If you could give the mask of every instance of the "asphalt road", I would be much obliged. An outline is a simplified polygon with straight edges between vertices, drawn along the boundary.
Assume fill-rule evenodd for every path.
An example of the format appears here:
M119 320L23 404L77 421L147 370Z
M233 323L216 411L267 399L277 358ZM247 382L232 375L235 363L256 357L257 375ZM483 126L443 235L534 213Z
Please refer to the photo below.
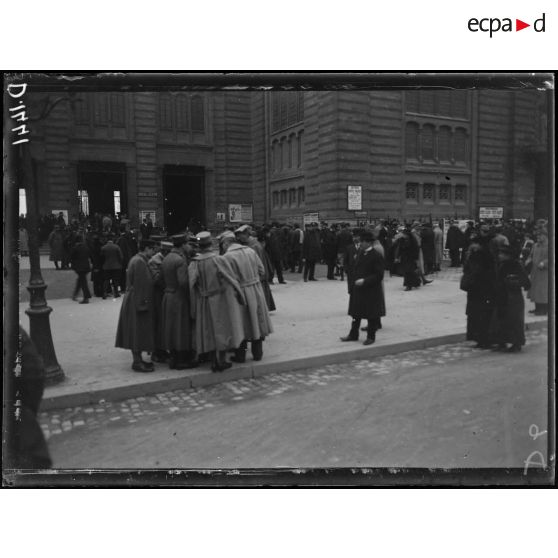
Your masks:
M55 468L230 468L253 467L522 467L532 451L546 452L546 435L533 439L528 430L535 424L539 432L547 430L547 330L528 331L528 344L520 354L507 354L473 349L470 343L444 346L377 359L267 376L253 380L241 380L205 388L164 393L156 396L41 414L41 424L47 436Z

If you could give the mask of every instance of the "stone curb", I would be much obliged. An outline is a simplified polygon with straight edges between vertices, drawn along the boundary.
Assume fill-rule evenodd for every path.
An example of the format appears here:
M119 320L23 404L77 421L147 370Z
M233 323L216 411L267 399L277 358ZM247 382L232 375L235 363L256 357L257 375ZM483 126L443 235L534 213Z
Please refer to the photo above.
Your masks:
M246 363L221 373L208 372L198 373L191 371L178 378L159 378L152 381L108 388L102 388L74 393L44 397L39 410L44 411L96 404L100 401L116 401L169 391L214 385L234 380L255 378L270 374L292 371L334 364L346 363L347 361L385 356L447 344L459 343L465 341L465 333L459 333L364 348L361 344L353 350L271 362ZM544 320L526 324L527 329L533 330L545 328L548 322Z

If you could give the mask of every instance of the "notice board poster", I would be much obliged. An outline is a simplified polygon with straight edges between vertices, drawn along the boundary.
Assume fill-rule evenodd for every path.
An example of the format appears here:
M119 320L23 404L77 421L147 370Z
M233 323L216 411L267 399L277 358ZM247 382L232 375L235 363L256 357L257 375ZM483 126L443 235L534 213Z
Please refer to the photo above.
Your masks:
M229 222L234 223L249 223L253 221L253 204L229 204Z
M362 211L362 186L352 185L347 185L347 206L348 210L353 211Z

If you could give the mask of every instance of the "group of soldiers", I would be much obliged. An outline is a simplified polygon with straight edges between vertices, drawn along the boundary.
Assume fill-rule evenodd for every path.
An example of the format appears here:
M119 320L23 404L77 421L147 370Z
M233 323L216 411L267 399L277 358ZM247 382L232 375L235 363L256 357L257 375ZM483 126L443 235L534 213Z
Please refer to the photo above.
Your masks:
M116 346L132 351L132 369L137 372L153 372L155 363L167 362L171 369L184 369L196 367L200 361L210 360L213 372L220 372L231 367L233 362L245 362L249 342L253 359L258 362L263 356L263 341L273 330L264 288L266 273L259 246L249 247L254 240L247 225L233 231L227 230L216 238L204 230L196 236L185 234L174 235L168 239L156 235L140 241L138 253L131 258L126 271L127 288L121 308L116 335ZM151 362L142 358L143 352L151 353ZM226 358L228 352L234 353L231 359Z

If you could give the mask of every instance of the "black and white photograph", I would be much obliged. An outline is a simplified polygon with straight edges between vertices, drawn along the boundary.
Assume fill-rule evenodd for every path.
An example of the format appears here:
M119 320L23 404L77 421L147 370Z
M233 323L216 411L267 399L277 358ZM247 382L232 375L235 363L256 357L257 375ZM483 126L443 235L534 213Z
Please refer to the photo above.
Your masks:
M429 485L548 485L554 481L555 396L554 389L554 75L549 73L220 73L34 73L4 74L4 480L19 486L259 484Z

